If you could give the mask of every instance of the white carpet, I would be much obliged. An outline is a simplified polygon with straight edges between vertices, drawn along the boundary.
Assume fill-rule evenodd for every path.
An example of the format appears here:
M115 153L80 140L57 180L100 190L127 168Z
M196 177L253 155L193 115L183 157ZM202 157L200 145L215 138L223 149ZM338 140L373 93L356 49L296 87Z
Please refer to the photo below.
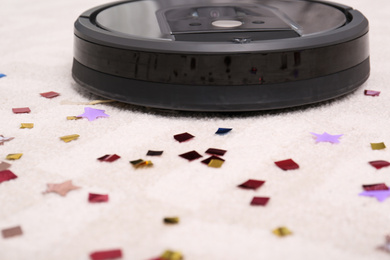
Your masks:
M73 22L85 10L106 2L102 0L2 0L0 8L0 72L8 75L0 80L0 135L16 138L0 146L0 161L4 161L8 153L23 153L21 160L11 161L11 169L19 178L0 184L0 230L21 225L23 235L11 238L0 237L0 260L27 259L88 259L92 251L121 248L125 259L147 260L158 256L166 249L181 251L187 260L286 259L331 259L376 260L389 259L390 255L376 249L385 242L384 236L390 233L390 198L380 204L375 198L361 197L362 185L384 182L390 186L390 167L377 170L367 163L373 160L390 160L390 148L373 152L369 143L384 142L390 147L390 95L389 91L390 29L389 16L390 4L389 0L345 0L341 2L360 10L370 20L371 77L356 92L334 101L306 108L279 111L230 115L187 113L160 113L118 103L96 105L91 107L105 110L110 117L90 121L86 119L70 121L65 118L83 113L85 105L64 105L63 101L86 102L100 98L82 91L71 77L73 42ZM198 160L189 162L179 157L181 153L196 150L206 158L205 152L209 147L226 149L225 164L219 169L206 167ZM82 189L69 192L65 198L53 193L42 195L47 183L57 183L71 180ZM310 132L344 134L339 144L316 143ZM235 187L250 178L267 181L258 191L244 190ZM274 161L291 158L300 165L300 169L285 172L275 166ZM89 192L109 194L109 203L88 204ZM152 160L153 168L135 169L128 162L140 158ZM266 207L253 207L248 204L253 196L267 196L271 198ZM173 135L187 131L197 137L185 143L174 141ZM287 226L294 234L283 238L275 236L271 231L280 226ZM115 153L122 157L114 163L98 162L97 157ZM168 216L180 216L180 224L172 226L163 225L162 219ZM58 91L61 96L51 99L42 98L39 92ZM67 144L58 137L78 133L80 138ZM213 133L220 127L234 128L228 135L218 136ZM364 88L383 92L379 97L363 96ZM30 107L30 114L13 114L11 108ZM146 157L147 150L164 150L161 157ZM34 123L34 129L19 129L21 123Z

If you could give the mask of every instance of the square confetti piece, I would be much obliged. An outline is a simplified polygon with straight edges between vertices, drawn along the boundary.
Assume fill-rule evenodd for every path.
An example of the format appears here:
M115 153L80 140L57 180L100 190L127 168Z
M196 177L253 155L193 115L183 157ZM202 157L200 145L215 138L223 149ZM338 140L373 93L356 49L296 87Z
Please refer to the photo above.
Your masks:
M212 155L214 156L208 157L207 159L200 161L203 163L207 165L209 165L209 164L212 160L216 160L225 161L225 160L217 156L216 156Z
M1 73L0 74L0 78L6 77L6 75Z
M91 253L90 256L91 260L102 260L117 259L122 258L122 251L119 249L113 249L115 250L98 251Z
M163 151L156 151L150 150L147 152L147 156L159 156L163 154Z
M280 237L284 237L292 234L292 233L288 228L284 227L279 227L275 229L272 232L276 235Z
M389 190L388 186L384 183L381 183L377 184L372 184L366 185L362 185L364 190L366 191L383 190Z
M48 92L42 93L40 93L41 96L47 98L51 99L52 98L59 96L60 94L56 92L52 91Z
M12 108L13 113L17 114L22 113L30 113L31 111L29 107L26 107L22 108Z
M202 157L198 152L194 151L192 151L178 155L181 157L190 161L198 159Z
M120 157L121 159L121 157L115 154L108 154L106 155L105 155L97 159L97 160L107 162L113 162L119 159Z
M79 135L77 134L72 134L74 135L69 135L60 137L61 140L67 143L73 140L75 140L79 138Z
M82 119L82 117L72 116L67 116L67 120L77 120Z
M8 154L6 157L7 160L17 160L21 158L23 154L24 153L18 153L14 154Z
M23 234L22 230L20 226L18 226L14 227L5 229L2 230L2 234L3 238L8 238L22 235Z
M131 161L130 162L133 166L135 168L143 167L147 166L148 167L153 166L153 163L150 161L144 161L143 159L140 159Z
M371 143L371 146L372 150L381 150L386 148L385 144L382 142L380 143Z
M182 142L188 141L189 140L193 138L194 138L194 136L186 132L185 133L174 135L174 139L181 143Z
M228 151L225 150L213 148L209 148L205 153L213 155L217 155L222 156Z
M178 224L180 220L179 217L165 217L163 220L164 223L167 224Z
M175 251L167 250L159 257L163 260L182 260L183 258L183 257L182 253Z
M249 180L237 186L244 189L251 189L255 190L262 186L265 182L265 181L249 179Z
M0 172L8 169L9 167L10 169L11 164L8 164L10 163L0 161Z
M18 178L17 177L12 171L8 170L2 170L4 171L0 171L0 183L14 179Z
M97 203L104 202L108 202L109 198L108 194L99 194L89 193L88 201L91 203Z
M371 96L380 96L378 95L382 92L378 91L368 90L364 90L364 95Z
M252 201L251 201L250 205L257 206L265 206L268 202L270 198L268 197L253 197Z
M225 160L213 159L209 162L208 166L211 167L215 168L219 168L223 165L224 161Z
M31 129L35 126L34 125L33 123L21 123L21 125L20 129L26 129L24 128Z
M286 159L288 160L285 160L274 162L277 166L283 170L289 170L298 169L299 167L300 166L291 159Z
M381 169L381 168L390 166L390 163L386 161L382 160L378 160L376 161L372 161L368 163L370 164L377 169Z
M218 128L218 129L215 133L215 134L222 135L229 133L232 129L233 128Z

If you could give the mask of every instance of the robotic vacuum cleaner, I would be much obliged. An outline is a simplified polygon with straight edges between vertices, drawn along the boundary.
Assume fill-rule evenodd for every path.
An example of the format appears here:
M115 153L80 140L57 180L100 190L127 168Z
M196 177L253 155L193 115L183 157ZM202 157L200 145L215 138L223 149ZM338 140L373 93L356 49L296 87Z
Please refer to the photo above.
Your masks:
M369 56L368 21L360 12L350 7L335 3L319 1L298 0L131 0L111 3L93 8L80 15L74 26L74 58L72 72L74 79L87 90L101 96L123 102L147 107L188 111L250 111L276 109L304 105L331 99L354 91L368 78L370 69Z

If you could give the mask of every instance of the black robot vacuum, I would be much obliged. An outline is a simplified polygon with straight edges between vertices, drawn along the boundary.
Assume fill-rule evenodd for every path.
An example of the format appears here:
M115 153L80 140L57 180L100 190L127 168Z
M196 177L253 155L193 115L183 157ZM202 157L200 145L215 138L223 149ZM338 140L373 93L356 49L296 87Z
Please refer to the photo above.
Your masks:
M368 78L370 69L369 56L368 20L359 12L350 7L333 2L294 0L134 0L111 3L87 10L76 21L74 27L74 58L72 72L74 79L87 90L100 96L136 105L155 108L189 111L251 111L283 108L304 105L331 99L354 91Z

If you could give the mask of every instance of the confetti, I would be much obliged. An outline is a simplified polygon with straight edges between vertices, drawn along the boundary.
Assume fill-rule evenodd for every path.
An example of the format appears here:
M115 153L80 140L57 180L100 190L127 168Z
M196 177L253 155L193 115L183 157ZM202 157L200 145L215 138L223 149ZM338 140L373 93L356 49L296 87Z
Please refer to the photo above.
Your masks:
M5 137L2 135L0 135L0 145L4 145L4 142L9 141L15 138L13 137Z
M205 153L213 155L217 155L222 156L228 151L225 150L213 148L209 148Z
M245 182L237 186L244 189L251 189L256 190L260 187L265 183L265 181L250 179Z
M84 109L84 113L80 115L76 116L86 118L90 121L92 121L98 118L103 117L109 117L109 115L105 114L105 110L96 109L88 107L85 107Z
M192 151L178 155L181 157L188 160L188 161L192 161L198 159L202 157L198 152L194 151Z
M272 232L276 235L280 237L284 237L292 234L292 232L286 227L279 227L275 229Z
M181 252L176 251L166 250L160 257L161 260L183 260L183 256Z
M69 180L62 183L54 184L56 183L48 183L47 186L47 190L42 193L45 194L53 192L54 192L62 196L64 196L69 192L73 190L79 189L81 187L75 186L73 185L71 180Z
M225 160L213 159L209 162L208 166L214 168L219 168L223 165L224 161Z
M163 151L155 151L149 150L146 155L149 156L159 156L163 154Z
M180 220L179 217L165 217L163 220L164 223L167 224L178 224Z
M379 250L383 250L385 252L390 253L390 235L387 235L385 238L385 244L378 247Z
M206 159L201 161L203 163L207 165L209 165L212 160L218 160L223 161L225 160L217 156L215 156L214 155Z
M8 154L6 157L7 160L17 160L21 158L23 154L24 153L18 153L14 154Z
M11 164L10 164L6 162L2 162L1 160L0 165L0 172L8 169L9 167L10 169Z
M6 75L1 73L0 74L0 78L6 77Z
M390 163L386 161L382 160L378 160L376 161L372 161L368 163L370 164L377 169L381 169L381 168L390 166Z
M375 197L379 202L383 202L385 200L389 197L390 197L390 190L373 190L371 191L366 191L359 193L360 196Z
M72 134L74 135L69 135L60 137L61 140L67 143L73 140L75 140L79 138L79 135L77 134Z
M52 91L48 92L42 93L40 93L41 96L47 98L51 99L52 98L59 96L60 94L56 92Z
M300 166L291 159L286 159L288 160L285 160L274 162L277 166L283 170L289 170L298 169L299 167Z
M26 107L22 108L12 108L13 113L17 114L22 113L29 113L31 112L30 108Z
M121 157L115 154L109 154L105 155L97 159L97 160L107 162L113 162L120 158L121 158Z
M0 171L0 183L14 179L18 178L17 177L12 171L8 170L2 170L4 171Z
M386 148L385 144L382 142L380 143L371 143L371 146L372 150L381 150Z
M2 230L2 234L3 238L8 238L22 235L23 234L22 230L20 226L18 226L14 227L5 229Z
M192 135L186 132L185 133L179 134L174 135L174 139L181 143L182 142L188 141L189 140L195 137L195 136Z
M90 256L91 260L102 260L115 259L122 258L122 251L119 249L112 249L114 250L98 251L94 252L90 254Z
M311 132L311 134L316 136L317 137L316 140L317 143L320 142L340 143L340 141L338 139L344 134L338 135L332 135L325 132L323 134L319 134Z
M134 167L136 168L148 166L147 167L153 166L153 163L150 161L144 161L143 159L140 159L131 161L130 162L133 166Z
M82 117L72 116L67 116L67 120L77 120L82 119Z
M59 104L64 105L94 105L104 103L117 102L114 100L95 100L88 102L77 102L66 100L64 100Z
M378 183L380 184L372 184L366 185L362 185L364 190L366 191L381 190L389 190L388 186L387 185L383 183Z
M218 129L215 133L215 134L222 135L226 134L232 130L232 128L218 128Z
M25 129L26 128L31 129L35 126L34 125L33 123L21 123L21 125L20 129Z
M378 91L368 90L364 90L364 95L371 96L380 96L378 95L382 92Z
M105 103L118 102L115 100L95 100L91 101L85 104L89 105L93 105Z
M92 203L108 202L109 198L108 194L99 194L89 193L88 201Z
M250 205L257 206L265 206L268 202L270 198L268 197L253 197L252 201L251 201Z

